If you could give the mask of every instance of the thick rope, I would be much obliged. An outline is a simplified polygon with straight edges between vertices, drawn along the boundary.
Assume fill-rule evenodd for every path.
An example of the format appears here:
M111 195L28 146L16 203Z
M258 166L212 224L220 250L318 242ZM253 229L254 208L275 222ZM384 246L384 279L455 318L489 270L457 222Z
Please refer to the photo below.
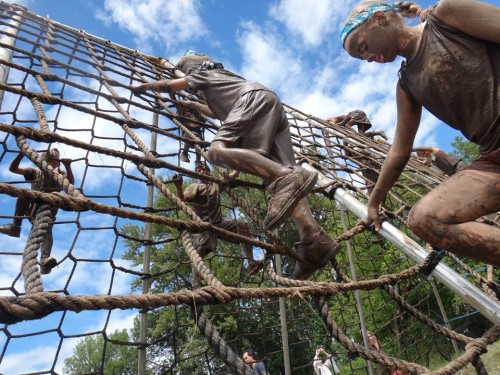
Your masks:
M429 374L438 375L451 375L463 368L468 364L474 361L475 358L479 358L479 356L487 351L487 346L496 342L500 337L500 323L498 323L493 326L480 338L472 340L466 347L464 353L455 360L451 362L439 370Z
M479 357L477 357L473 359L472 364L474 367L478 375L488 375L488 373L482 361Z
M187 304L194 302L206 304L226 303L236 298L271 298L275 297L300 298L307 295L324 296L330 296L335 295L339 292L344 292L358 290L370 290L382 287L386 284L395 283L402 278L410 278L413 271L406 270L398 274L386 275L379 279L345 283L318 283L314 285L295 286L287 288L253 288L243 289L226 286L222 288L205 287L190 291L182 291L178 292L136 296L111 296L107 295L97 296L69 296L43 292L32 295L20 297L0 297L0 323L12 323L24 320L39 319L56 311L68 310L73 311L125 309L148 309L172 305Z
M52 206L61 208L68 211L74 211L78 212L90 210L99 213L107 214L118 217L132 219L164 225L172 228L183 229L193 232L211 231L221 237L236 242L249 243L256 247L260 247L271 252L281 253L284 250L272 244L256 240L252 238L233 233L212 225L206 222L199 222L174 219L168 217L133 211L104 204L93 201L83 196L76 197L72 197L66 194L54 192L55 193L45 193L24 188L18 188L6 183L0 183L0 193L9 195L15 197L23 196L28 198L41 200L50 203Z
M317 308L320 315L329 332L350 352L359 354L360 356L373 362L380 363L388 367L396 367L413 374L421 374L426 372L429 370L422 366L387 356L378 352L367 349L364 346L356 344L339 328L331 316L328 305L326 302L324 297L317 298Z
M208 267L204 264L203 260L198 253L192 244L189 237L188 233L184 231L181 235L184 248L197 272L199 273L209 286L216 288L223 293L223 289L224 287L223 283L219 281ZM229 294L225 298L230 298Z
M60 183L67 194L56 193L52 194L36 192L15 188L6 184L0 184L0 191L13 196L28 196L48 203L42 204L51 207L67 207L76 212L90 209L97 212L167 225L180 230L185 250L190 258L192 263L203 275L209 286L186 299L180 294L167 294L161 295L165 300L157 300L155 296L148 295L144 300L128 300L123 297L101 296L109 305L103 304L102 300L88 300L83 296L72 299L40 291L35 295L41 299L48 296L45 305L37 306L38 299L30 299L35 296L29 291L38 291L35 283L25 286L28 295L17 300L20 305L11 304L12 299L0 298L0 318L16 321L17 315L10 315L11 310L17 313L25 313L33 319L51 313L58 302L73 303L73 311L100 309L108 309L111 304L116 302L115 308L136 308L136 305L158 304L156 307L172 304L189 304L193 307L193 301L201 303L226 303L237 298L262 298L254 296L259 295L267 297L273 296L273 289L252 289L235 292L238 289L225 287L204 264L190 242L188 232L211 231L222 238L235 238L240 242L250 243L272 253L285 254L293 258L293 254L276 240L272 233L268 233L272 245L223 231L206 223L200 222L166 187L164 183L152 176L148 168L163 167L193 176L193 172L184 169L156 159L155 155L144 145L132 129L138 128L164 135L173 139L185 140L175 134L132 119L121 105L125 104L165 115L175 124L186 132L189 138L193 140L196 149L206 156L201 147L209 144L195 136L177 120L179 116L167 106L164 98L156 93L141 95L142 99L157 106L153 108L119 96L114 87L128 88L128 85L112 80L106 72L110 71L117 76L129 78L123 71L130 70L145 82L144 73L137 70L124 58L125 64L119 69L108 63L107 55L101 57L87 33L80 33L87 49L83 51L75 47L70 53L57 48L58 41L54 39L52 22L47 21L47 36L44 40L46 46L37 46L42 55L1 44L0 46L28 56L31 60L40 62L43 73L8 62L4 65L26 72L35 78L39 85L42 93L32 93L16 86L0 84L0 89L29 98L34 108L42 131L0 124L0 130L16 135L34 139L38 138L43 142L61 141L66 144L128 160L132 160L143 175L190 217L191 221L172 220L158 215L146 214L98 204L87 198L72 186L60 171L44 164L33 150L28 147L22 137L18 137L18 144L23 152L44 172L51 174L52 178ZM54 134L44 134L50 130L41 104L55 104L71 108L120 125L128 136L146 156L134 155L80 142ZM422 272L422 266L417 266L398 274L384 276L379 280L354 283L346 279L344 284L330 283L319 284L309 281L298 281L279 277L272 272L272 267L268 267L271 279L291 287L286 291L291 295L276 295L303 298L303 296L333 295L344 290L367 290L383 286L395 300L414 315L420 315L420 319L443 335L468 343L469 357L479 373L485 371L479 358L491 338L477 341L460 335L453 336L449 330L439 330L432 321L401 299L392 286L399 281L415 276L417 267ZM344 165L337 162L334 155L328 159L313 149L317 147L325 147L322 143L313 141L299 156L324 172L340 171L359 176L368 186L368 182L363 175L363 171L377 172L375 167L358 165L358 169L350 168L363 154L354 148L340 145L340 153L348 151L356 156ZM57 82L89 92L112 103L123 118L117 118L107 113L93 110L86 105L68 101L50 93L44 80ZM82 76L98 80L110 94L92 89L53 74L48 66L57 66ZM87 71L57 61L50 57L51 51L88 65L97 71L99 75L91 74ZM27 275L25 282L32 274L33 249L25 250L25 260L23 260L23 274ZM405 222L401 215L409 206L396 194L391 193L391 198L401 205L390 214ZM471 273L490 296L498 301L492 292L499 287L492 282L486 284L480 275ZM415 196L419 196L419 181L410 177L407 186L400 185ZM232 199L259 227L261 222L241 200ZM336 136L337 130L333 132L327 129L323 122L295 111L300 115L296 117L306 119L309 124L313 123ZM363 196L363 190L355 182L339 182L332 185L343 186ZM365 146L364 140L348 129L349 144ZM338 237L337 241L346 240L361 232L362 228L355 227ZM34 223L32 228L33 238L36 238L35 232L43 233L44 223ZM387 153L383 147L370 144L379 155ZM232 358L226 347L222 347L217 353L223 352L221 357ZM92 62L83 59L80 55L88 52ZM28 43L28 39L19 36L19 40ZM449 371L453 371L462 363L454 365ZM225 171L217 168L220 174L225 177ZM162 73L156 66L152 69L158 73ZM417 165L413 165L414 170L420 171ZM303 148L302 143L294 143L299 147ZM330 163L332 167L326 168L325 163ZM222 177L221 183L226 184L226 180ZM292 109L285 106L289 114ZM446 369L442 369L444 373L451 373ZM338 270L338 275L343 275L342 271ZM172 74L163 74L168 78ZM122 51L114 46L117 52ZM253 186L249 187L262 188L261 186ZM152 64L146 59L151 68ZM325 188L314 190L321 191ZM343 134L344 130L338 131Z
M24 277L24 284L26 293L29 294L43 292L43 288L40 271L38 265L37 259L38 255L38 251L44 238L52 227L53 221L50 204L45 203L39 205L34 222L33 222L23 255L23 259L21 267L22 273Z
M202 305L191 305L191 311L193 316L200 331L216 354L234 371L238 374L243 375L253 375L253 370L241 360L227 344L224 339L220 335L209 319L207 318Z

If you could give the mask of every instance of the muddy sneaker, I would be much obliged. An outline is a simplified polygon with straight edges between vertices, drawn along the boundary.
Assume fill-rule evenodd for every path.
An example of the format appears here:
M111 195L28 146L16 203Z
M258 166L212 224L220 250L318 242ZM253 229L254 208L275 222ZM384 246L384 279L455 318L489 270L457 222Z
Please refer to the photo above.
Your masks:
M190 161L189 155L183 152L182 151L179 155L179 157L182 162L189 163Z
M289 174L279 178L269 185L268 190L271 196L269 202L267 214L264 220L264 228L267 230L272 230L276 228L286 221L293 211L300 200L306 196L314 187L318 177L317 172L312 172L300 167L295 167L293 171Z
M41 274L50 274L52 269L57 265L57 260L53 257L50 257L42 259L41 260L40 262Z
M13 224L7 224L9 225L0 226L0 233L8 235L12 237L20 237L20 235L21 227L17 225Z
M300 242L295 244L295 248L296 254L303 260L300 262L296 262L292 278L300 280L306 279L312 275L315 271L320 269L326 265L329 261L335 257L340 250L340 245L328 235L325 231L321 230L312 240L306 243Z

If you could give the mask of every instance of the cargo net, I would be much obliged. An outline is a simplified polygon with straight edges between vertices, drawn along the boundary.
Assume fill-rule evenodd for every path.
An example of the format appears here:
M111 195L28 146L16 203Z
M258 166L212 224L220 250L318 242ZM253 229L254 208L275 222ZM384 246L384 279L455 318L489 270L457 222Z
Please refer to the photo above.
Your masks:
M252 374L252 369L241 360L245 348L255 349L271 375L281 373L286 366L292 374L311 374L316 345L322 344L342 374L389 373L399 369L409 374L435 373L452 374L471 363L480 375L488 372L480 356L499 339L500 327L483 317L478 311L429 274L439 259L498 304L497 284L482 265L429 249L428 256L417 264L391 242L356 224L359 218L337 200L339 192L365 204L389 146L381 133L362 134L284 106L289 120L297 163L307 163L325 177L308 198L316 220L343 248L334 261L306 281L290 279L296 257L291 250L298 237L290 220L275 232L265 232L262 223L269 198L261 180L244 174L229 180L227 171L212 165L209 179L220 186L224 217L248 222L248 233L227 231L202 220L177 197L171 180L180 174L186 183L201 177L193 168L198 159L206 163L206 150L220 123L195 112L188 116L178 99L204 100L194 93L184 92L175 97L154 93L132 94L129 85L174 77L168 61L140 53L39 16L21 7L1 2L2 40L2 68L9 71L7 83L0 83L4 95L0 115L1 224L0 271L0 373L44 373ZM383 216L406 236L412 236L405 223L412 204L447 177L413 157L385 202ZM193 234L208 231L218 241L217 250L201 258L193 244ZM242 245L251 244L255 258L262 261L262 268L253 275ZM42 181L42 187L28 184L27 169ZM20 157L24 175L11 171ZM178 159L186 143L191 144L182 162ZM19 202L29 207L16 217ZM194 285L194 274L201 275L201 285Z

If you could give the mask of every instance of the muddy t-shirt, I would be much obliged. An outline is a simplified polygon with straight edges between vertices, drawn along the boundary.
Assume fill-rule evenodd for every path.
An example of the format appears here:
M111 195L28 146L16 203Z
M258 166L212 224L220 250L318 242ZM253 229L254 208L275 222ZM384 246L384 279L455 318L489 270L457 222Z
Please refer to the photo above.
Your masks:
M218 184L192 183L185 189L184 194L186 201L193 209L198 216L204 221L216 224L222 220L222 216L220 200L220 193Z
M469 166L459 158L451 154L449 154L441 150L436 153L434 162L437 167L446 174L450 176L468 167Z
M44 173L42 170L33 168L26 168L24 171L24 177L26 181L31 183L31 189L35 191L48 192L57 192L61 191L61 186L54 180L51 177L48 173Z
M412 97L435 116L455 129L460 130L467 139L479 145L482 153L488 153L500 149L500 44L485 41L470 36L445 24L431 14L425 26L418 52L413 59L401 67L399 84L408 95Z
M249 81L229 71L222 69L200 69L203 62L210 59L208 56L200 55L189 55L182 58L176 65L176 67L186 73L185 77L191 89L203 91L207 104L218 119L224 121L238 99L243 95L248 92L256 90L264 90L271 91L265 86L256 82Z

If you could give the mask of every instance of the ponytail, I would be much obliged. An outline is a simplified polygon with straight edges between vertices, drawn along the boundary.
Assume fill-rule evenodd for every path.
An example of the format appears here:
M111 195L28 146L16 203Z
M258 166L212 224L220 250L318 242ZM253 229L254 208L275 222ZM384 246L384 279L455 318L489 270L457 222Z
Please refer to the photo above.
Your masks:
M424 22L428 17L433 7L426 9L422 8L417 4L413 2L407 1L400 1L393 4L399 9L400 13L403 17L409 18L413 18L420 17L420 22Z

